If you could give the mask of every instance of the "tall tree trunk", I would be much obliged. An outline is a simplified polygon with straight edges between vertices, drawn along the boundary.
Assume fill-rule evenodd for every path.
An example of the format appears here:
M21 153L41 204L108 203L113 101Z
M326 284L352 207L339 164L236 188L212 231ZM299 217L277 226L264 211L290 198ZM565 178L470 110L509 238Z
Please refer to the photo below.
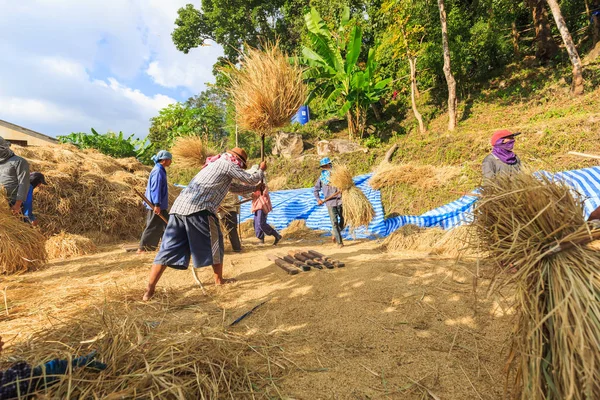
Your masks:
M553 58L558 53L559 49L557 44L553 39L549 21L544 3L544 0L527 0L527 4L531 10L536 34L536 57L539 61L546 62Z
M583 70L580 58L569 31L564 20L559 6L557 0L547 0L559 30L573 66L573 81L571 89L573 94L580 95L584 93Z
M413 113L419 124L419 129L421 133L425 132L425 128L423 122L422 116L419 112L417 108L415 96L416 96L417 87L416 80L416 57L411 57L409 53L408 60L410 68L411 92L411 100Z
M379 104L375 103L372 103L370 106L374 113L376 121L381 121L381 113L379 108Z
M444 66L443 68L448 87L448 107L449 119L448 130L453 131L456 126L456 110L457 106L456 87L456 82L451 70L451 66L450 53L448 41L447 20L445 8L444 4L444 0L438 0L438 4L440 15L442 31Z
M511 26L512 30L512 38L514 54L515 59L520 59L521 56L520 51L519 44L519 40L520 36L518 30L517 31L516 21L513 21Z
M353 140L353 138L355 134L356 129L352 113L350 110L347 113L347 122L348 126L349 140Z

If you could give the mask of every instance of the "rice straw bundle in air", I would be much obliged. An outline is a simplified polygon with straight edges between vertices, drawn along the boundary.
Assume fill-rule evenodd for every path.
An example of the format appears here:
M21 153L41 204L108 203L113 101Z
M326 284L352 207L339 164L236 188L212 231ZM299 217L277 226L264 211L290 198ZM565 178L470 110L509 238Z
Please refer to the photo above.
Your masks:
M227 73L230 75L231 81L230 92L235 105L237 122L241 128L259 134L262 140L261 146L261 158L264 159L264 136L272 133L273 129L287 125L306 99L306 89L302 79L303 70L297 65L291 63L289 58L281 51L277 43L266 43L261 50L254 48L248 48L241 61L241 66L238 70L234 65Z
M7 202L5 192L0 190L0 274L12 274L32 270L41 266L46 262L46 252L44 247L45 239L43 235L38 230L33 228L21 219L12 215Z
M174 164L183 168L188 168L201 169L206 161L206 157L215 154L216 152L207 148L201 137L197 136L178 137L171 149Z
M375 213L372 205L362 191L355 186L351 173L345 165L337 164L333 167L330 180L330 184L342 192L343 206L343 215L345 223L351 230L363 226L367 227L374 217Z
M599 236L599 231L590 227L584 219L582 203L565 184L544 176L536 177L526 172L513 176L501 176L483 188L480 201L475 211L475 222L482 245L494 262L498 273L495 282L496 286L512 282L516 285L516 304L519 314L509 361L517 365L513 397L524 399L599 399L600 393L600 253L584 245Z
M56 235L51 236L46 242L45 247L49 259L64 259L76 256L80 256L94 253L96 250L95 244L89 238L78 235L66 233L64 231Z

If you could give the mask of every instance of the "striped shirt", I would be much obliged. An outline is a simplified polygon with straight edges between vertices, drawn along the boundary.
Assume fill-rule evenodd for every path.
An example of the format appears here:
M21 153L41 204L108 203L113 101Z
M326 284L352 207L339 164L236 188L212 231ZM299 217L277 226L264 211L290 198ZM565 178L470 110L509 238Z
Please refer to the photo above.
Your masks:
M203 210L209 211L216 215L219 206L229 191L236 193L243 194L251 192L255 190L255 185L261 182L264 176L264 172L259 170L253 174L249 174L237 165L223 157L209 164L200 171L180 194L175 201L171 209L170 213L185 216L190 215ZM238 183L232 183L233 179L249 185L245 185Z

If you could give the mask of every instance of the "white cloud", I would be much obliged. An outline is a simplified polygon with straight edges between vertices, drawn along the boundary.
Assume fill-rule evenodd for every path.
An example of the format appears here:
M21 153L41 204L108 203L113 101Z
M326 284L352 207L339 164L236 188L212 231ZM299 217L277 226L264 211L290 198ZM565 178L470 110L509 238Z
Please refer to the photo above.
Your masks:
M0 118L49 134L64 134L73 131L89 131L90 126L104 132L109 129L135 133L140 136L146 136L150 118L157 114L158 110L175 101L174 97L185 98L204 89L205 83L212 80L212 65L223 52L219 45L195 49L187 55L177 51L171 41L171 34L178 9L190 0L20 0L0 0L0 55Z

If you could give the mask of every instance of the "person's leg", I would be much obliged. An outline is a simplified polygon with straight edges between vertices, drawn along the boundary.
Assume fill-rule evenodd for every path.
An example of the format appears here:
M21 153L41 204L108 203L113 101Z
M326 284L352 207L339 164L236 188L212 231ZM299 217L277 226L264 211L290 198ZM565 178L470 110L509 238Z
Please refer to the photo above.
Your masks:
M238 233L237 218L237 212L230 212L225 215L225 226L227 226L229 239L232 246L233 251L237 252L241 251L241 245Z
M338 226L337 209L334 207L328 207L328 211L330 218L332 226L332 236L334 236L336 241L338 244L342 244L342 241L339 228Z
M161 239L163 235L166 225L162 219L152 211L149 211L148 214L146 227L142 235L139 248L140 252L148 251L152 251L156 250ZM161 213L164 217L168 218L166 211L162 211Z
M151 268L149 280L147 288L145 293L143 297L143 301L147 301L152 298L155 292L156 286L167 266L158 264L153 264Z
M262 210L259 210L255 212L254 217L254 225L255 235L260 241L264 241L264 233L261 228L263 223L262 222L263 216L266 219Z
M339 205L334 207L334 211L336 218L336 227L337 235L336 239L338 242L338 246L343 246L343 242L342 238L341 233L344 228L344 221L342 209L342 205Z
M263 235L267 235L271 236L278 237L279 235L275 229L267 223L267 216L268 214L261 211L262 215L262 216L260 220L260 228L263 233Z
M340 232L344 230L345 226L345 222L343 214L343 205L339 205L337 206L337 210L339 221L338 226L340 230Z

